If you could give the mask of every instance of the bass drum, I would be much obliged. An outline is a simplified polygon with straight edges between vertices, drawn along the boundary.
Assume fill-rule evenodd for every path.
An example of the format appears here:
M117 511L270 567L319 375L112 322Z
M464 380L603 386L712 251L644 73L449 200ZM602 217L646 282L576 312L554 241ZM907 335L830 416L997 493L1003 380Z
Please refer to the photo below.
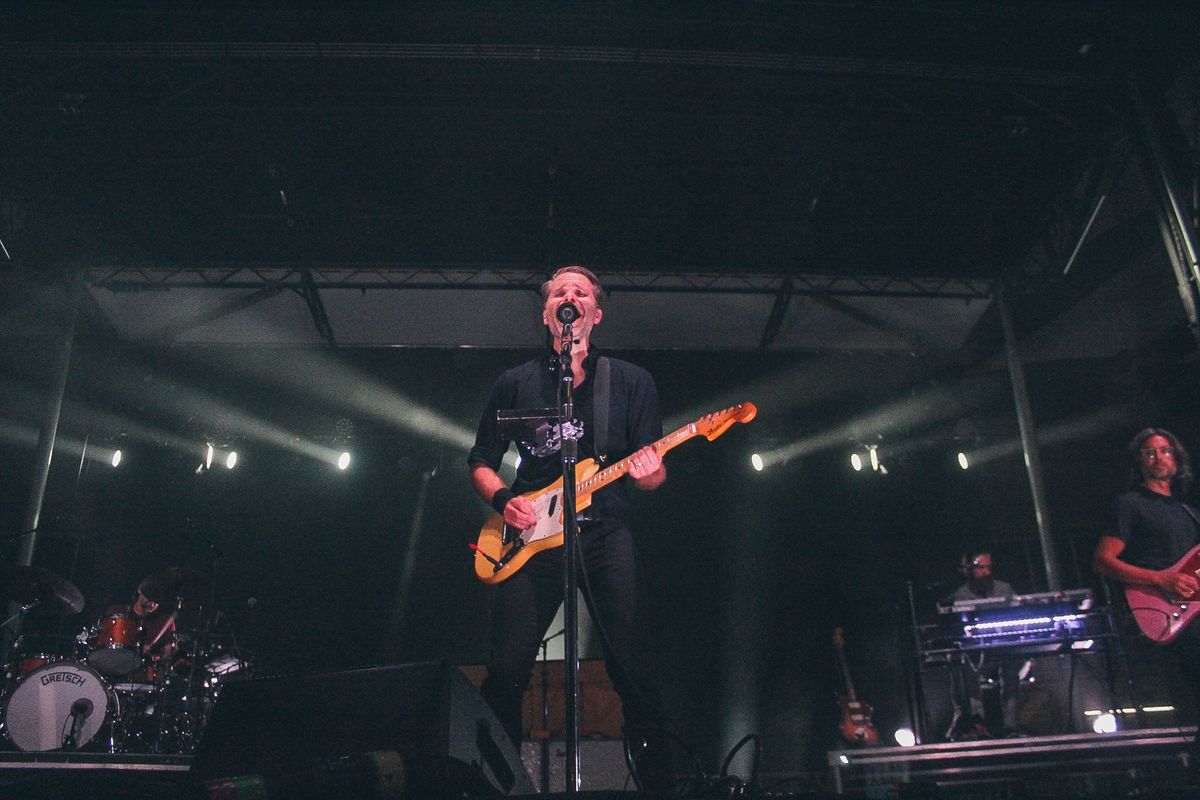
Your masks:
M15 747L25 752L41 752L63 748L65 734L69 733L73 717L78 720L75 739L75 747L80 750L95 737L117 713L117 698L103 678L88 666L69 661L61 661L40 666L22 677L8 698L4 711L4 722L8 737Z

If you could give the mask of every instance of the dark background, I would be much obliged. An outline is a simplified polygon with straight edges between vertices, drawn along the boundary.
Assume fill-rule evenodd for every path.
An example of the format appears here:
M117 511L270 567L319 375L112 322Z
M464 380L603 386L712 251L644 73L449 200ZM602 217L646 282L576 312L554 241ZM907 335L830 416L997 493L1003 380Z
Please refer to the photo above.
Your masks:
M1163 425L1198 447L1196 354L1156 224L1155 171L1137 132L1139 120L1159 129L1169 171L1195 229L1196 119L1195 13L1187 4L1060 3L756 2L729 4L267 4L232 12L216 4L27 5L7 15L0 40L0 350L0 530L10 534L0 558L13 560L34 480L34 435L47 416L72 279L84 281L67 389L34 562L74 581L88 602L80 616L30 620L40 634L72 636L151 572L173 564L216 574L214 594L189 597L183 621L194 630L220 610L219 636L234 632L262 675L438 658L471 665L487 659L488 590L474 578L468 548L488 510L468 489L465 450L493 378L537 351L496 348L485 336L429 337L420 318L396 311L421 284L428 319L500 324L554 266L580 260L617 285L611 321L637 349L617 352L655 374L665 416L676 425L741 399L758 403L760 417L712 442L689 442L668 455L669 483L635 502L648 642L675 724L711 768L745 732L763 735L765 772L818 774L835 739L837 675L830 633L844 627L851 670L885 737L906 721L907 583L926 614L967 550L985 546L1020 593L1044 590L1041 556L994 297L1003 289L1025 359L1054 539L1065 585L1095 587L1089 555L1128 476L1125 443L1144 425ZM286 438L354 452L346 473L252 432L246 416L270 424ZM758 474L748 456L821 436L825 444ZM957 281L982 284L988 311L955 323ZM197 471L204 441L238 447L238 468ZM849 447L878 443L888 475L851 471ZM908 307L874 281L930 280L909 293L941 303ZM122 444L127 459L117 470L79 457L85 437L95 449ZM477 290L438 279L474 273L512 278ZM725 327L746 326L756 347L713 341ZM957 450L998 454L964 472L954 463ZM373 274L416 282L361 290L352 282ZM869 280L840 295L812 277ZM746 277L743 295L705 289L729 277ZM1087 236L1082 233L1099 196L1108 198ZM368 395L389 413L362 413Z

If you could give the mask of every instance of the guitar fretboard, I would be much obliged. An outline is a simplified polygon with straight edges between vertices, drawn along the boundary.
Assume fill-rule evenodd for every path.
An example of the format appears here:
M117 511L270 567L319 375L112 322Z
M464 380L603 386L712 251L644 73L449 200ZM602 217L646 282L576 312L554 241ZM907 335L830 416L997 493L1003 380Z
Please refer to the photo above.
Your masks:
M756 413L756 408L751 403L743 403L736 406L710 413L693 422L683 426L653 443L651 447L660 455L700 433L714 439L735 422L748 422ZM579 498L596 491L626 474L633 460L632 454L589 477L576 483L576 496Z
M629 456L596 473L589 478L577 483L576 488L577 497L596 491L626 474L632 462L632 456ZM661 455L697 434L696 423L690 423L669 434L651 445L654 450Z

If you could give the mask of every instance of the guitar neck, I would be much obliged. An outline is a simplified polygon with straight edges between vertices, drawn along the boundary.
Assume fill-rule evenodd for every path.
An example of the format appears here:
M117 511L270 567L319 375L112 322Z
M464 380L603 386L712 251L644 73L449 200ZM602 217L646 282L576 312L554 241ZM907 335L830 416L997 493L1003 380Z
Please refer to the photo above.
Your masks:
M631 455L594 474L590 477L576 484L576 497L582 497L598 490L618 479L626 474L632 462L633 456ZM693 422L683 426L653 443L651 446L660 456L698 434L697 423Z
M857 702L855 690L850 676L843 649L839 647L837 651L844 682L846 687L847 699L852 702Z

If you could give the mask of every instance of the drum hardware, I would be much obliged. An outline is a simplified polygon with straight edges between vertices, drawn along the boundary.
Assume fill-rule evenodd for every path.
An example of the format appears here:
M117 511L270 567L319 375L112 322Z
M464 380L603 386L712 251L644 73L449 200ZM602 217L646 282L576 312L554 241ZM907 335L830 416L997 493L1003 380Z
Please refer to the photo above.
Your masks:
M100 749L112 753L188 754L194 750L224 682L251 674L253 662L241 656L232 629L214 637L221 624L222 613L206 613L202 607L197 613L205 622L191 631L176 631L177 641L167 649L165 638L147 642L148 633L142 619L130 611L116 609L80 632L59 654L42 644L32 646L21 636L8 651L6 691L0 693L0 727L15 749L32 752ZM72 613L83 608L83 598L70 583L38 568L0 568L0 594L23 602L18 617L39 604ZM139 592L161 606L174 604L171 622L181 610L184 595L208 594L208 609L216 609L212 578L188 569L172 567L154 574L139 584ZM144 651L155 645L164 652L148 658ZM160 628L159 638L174 627L168 624Z
M5 688L0 695L0 728L14 748L27 752L101 750L111 753L192 753L224 681L249 672L250 663L236 655L237 648L211 643L212 618L193 636L184 631L168 650L164 639L151 640L141 618L127 610L115 610L80 631L60 654L40 641L31 647L28 638L19 636L7 653ZM20 604L15 620L38 606L72 614L83 608L83 598L70 583L38 567L0 567L0 594ZM184 594L210 593L210 579L192 570L172 566L149 577L138 588L158 605L172 605L171 622L180 611ZM148 657L143 651L155 646L166 653ZM169 624L159 627L159 637L174 628Z

